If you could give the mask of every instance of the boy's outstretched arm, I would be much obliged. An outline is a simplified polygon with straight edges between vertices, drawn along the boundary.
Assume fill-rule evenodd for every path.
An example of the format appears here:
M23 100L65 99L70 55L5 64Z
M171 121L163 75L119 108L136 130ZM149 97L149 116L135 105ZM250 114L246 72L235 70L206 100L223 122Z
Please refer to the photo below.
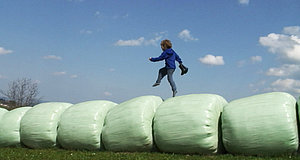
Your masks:
M166 52L164 52L158 57L154 58L150 57L149 60L153 62L159 61L163 60L167 58L167 56Z

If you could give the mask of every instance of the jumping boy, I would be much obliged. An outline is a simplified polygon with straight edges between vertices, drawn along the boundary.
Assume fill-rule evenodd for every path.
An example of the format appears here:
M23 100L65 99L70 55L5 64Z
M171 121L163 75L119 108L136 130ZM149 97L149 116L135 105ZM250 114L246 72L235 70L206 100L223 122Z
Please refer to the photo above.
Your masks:
M163 52L159 57L155 58L150 57L149 60L153 62L165 60L165 67L161 68L159 71L158 77L155 83L154 85L153 83L153 87L160 85L160 83L163 78L163 77L167 75L168 80L171 86L173 92L173 96L174 98L177 92L175 81L174 83L173 78L173 74L176 68L175 61L176 60L183 67L181 59L172 48L172 44L170 40L166 39L162 41L161 42L161 48L163 51ZM181 74L182 75L186 73L187 71L187 67L185 73Z

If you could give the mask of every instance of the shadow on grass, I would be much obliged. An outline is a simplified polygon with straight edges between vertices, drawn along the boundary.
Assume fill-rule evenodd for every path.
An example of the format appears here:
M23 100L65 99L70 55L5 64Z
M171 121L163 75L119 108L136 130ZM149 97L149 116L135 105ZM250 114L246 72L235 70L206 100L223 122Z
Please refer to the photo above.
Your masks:
M178 154L167 153L151 152L120 152L98 151L90 151L70 150L66 150L58 148L44 149L31 149L20 147L15 147L13 148L0 148L0 159L21 160L19 159L26 160L52 160L56 159L60 160L97 160L130 160L189 160L271 160L294 159L300 159L300 155L295 155L289 156L291 155L271 156L273 157L267 156L255 156L233 155L229 154L209 155L200 155Z

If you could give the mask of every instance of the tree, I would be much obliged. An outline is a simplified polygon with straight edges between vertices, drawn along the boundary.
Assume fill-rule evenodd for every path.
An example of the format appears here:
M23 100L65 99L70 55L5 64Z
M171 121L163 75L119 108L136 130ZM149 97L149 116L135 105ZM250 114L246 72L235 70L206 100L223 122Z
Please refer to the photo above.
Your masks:
M31 81L33 80L26 78L22 78L24 79L19 79L9 83L8 88L9 89L5 91L1 90L0 89L0 93L6 97L8 99L15 102L15 106L11 106L15 108L25 106L32 106L38 103L41 99L42 98L38 98L39 91L38 90L38 83L36 82Z

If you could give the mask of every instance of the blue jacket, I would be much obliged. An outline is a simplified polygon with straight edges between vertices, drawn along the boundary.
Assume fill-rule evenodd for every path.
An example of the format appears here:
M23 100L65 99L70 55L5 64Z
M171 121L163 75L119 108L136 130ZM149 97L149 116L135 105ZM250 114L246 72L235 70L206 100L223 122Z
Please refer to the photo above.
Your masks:
M159 57L155 58L153 58L149 59L153 62L164 60L165 60L166 68L169 69L174 69L176 68L175 61L175 60L179 62L180 63L182 63L181 59L176 53L173 49L169 48L171 49L166 49Z

